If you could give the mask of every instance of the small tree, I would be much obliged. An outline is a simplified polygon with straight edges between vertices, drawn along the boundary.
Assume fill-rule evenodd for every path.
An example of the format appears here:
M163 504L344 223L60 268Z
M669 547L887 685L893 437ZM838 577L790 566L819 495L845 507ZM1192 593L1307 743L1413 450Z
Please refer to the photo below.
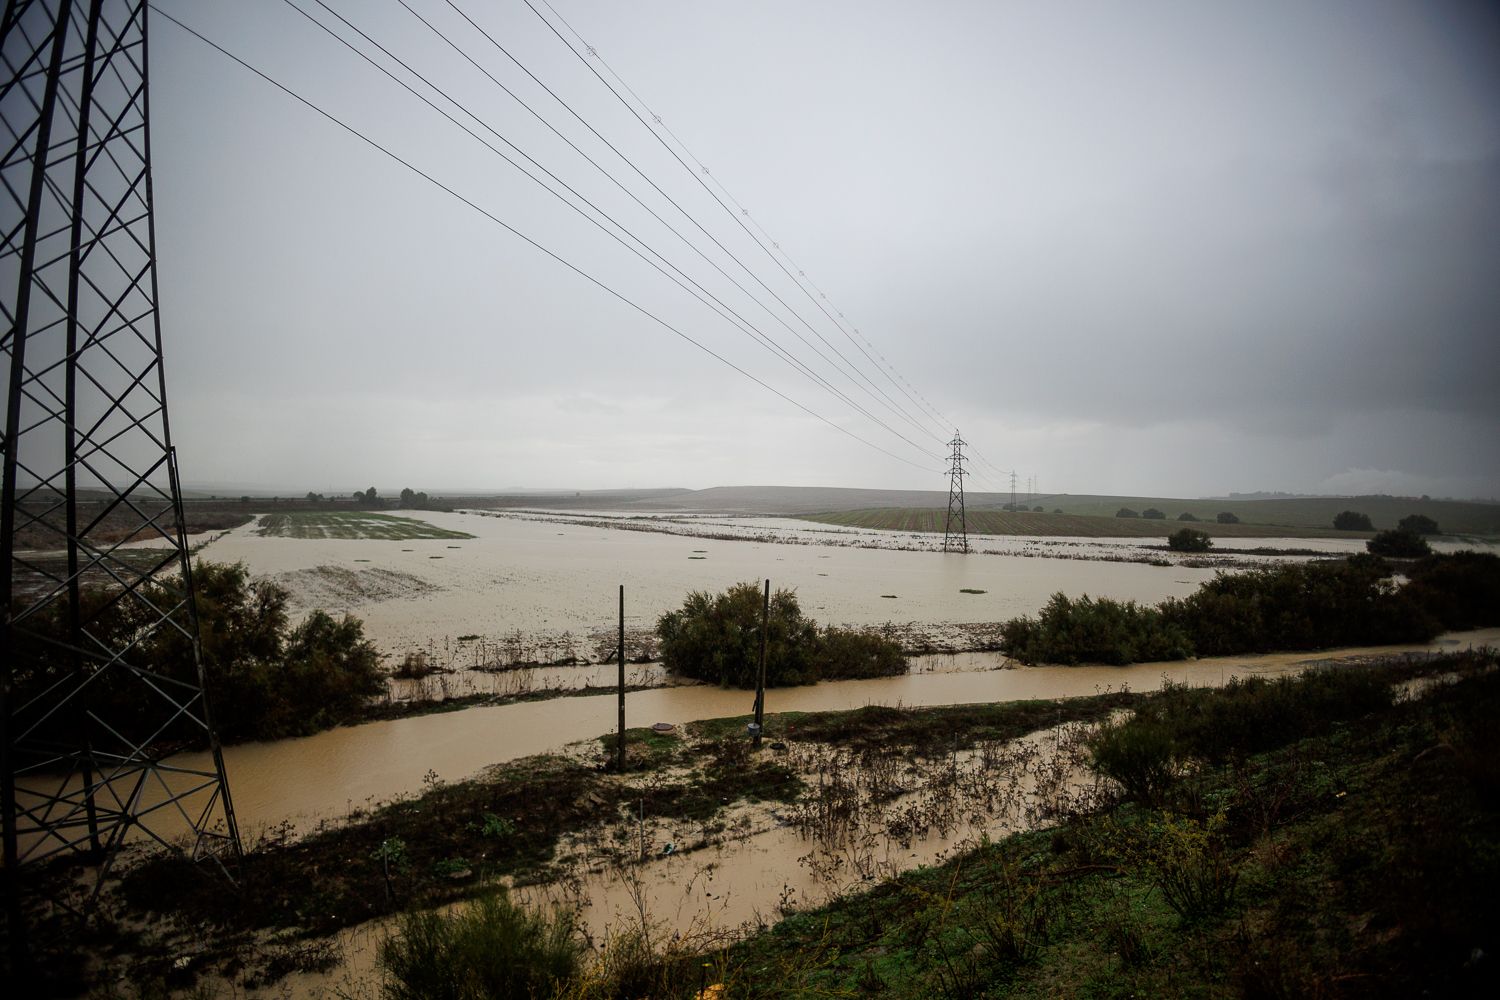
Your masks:
M1367 550L1374 555L1391 558L1419 558L1431 555L1432 550L1425 539L1416 533L1400 529L1381 531L1367 542Z
M1185 511L1179 515L1177 519L1181 522L1196 522L1199 520L1195 515L1190 512Z
M663 665L670 672L730 687L755 688L758 674L763 593L755 583L740 583L717 595L701 592L690 592L681 608L662 615L657 626ZM794 592L779 589L772 594L767 641L767 686L805 683L811 679L811 658L816 640L816 624L803 617Z
M1421 535L1437 534L1441 532L1436 521L1429 517L1419 514L1413 514L1401 519L1398 523L1398 530L1408 531L1414 534Z
M1141 515L1143 519L1166 519L1166 514L1162 511L1155 508L1146 508Z
M759 667L763 594L755 583L741 583L720 594L690 592L681 608L660 616L657 627L662 661L667 671L730 687L755 688ZM814 621L803 618L793 591L779 590L772 595L767 636L766 684L770 687L814 683L821 678L840 679L888 676L906 673L908 665L898 642L877 633L827 627L820 630Z
M1217 514L1216 519L1217 523L1222 524L1236 524L1240 523L1240 519L1233 512L1223 511Z
M1333 521L1334 528L1338 530L1357 531L1373 531L1373 525L1368 515L1350 510L1345 510L1336 515Z
M1203 552L1208 551L1212 544L1212 540L1207 533L1196 529L1184 527L1168 535L1168 547L1174 551L1185 552Z
M1132 509L1126 507L1122 507L1117 512L1115 516L1118 518L1136 518L1140 516L1138 512Z

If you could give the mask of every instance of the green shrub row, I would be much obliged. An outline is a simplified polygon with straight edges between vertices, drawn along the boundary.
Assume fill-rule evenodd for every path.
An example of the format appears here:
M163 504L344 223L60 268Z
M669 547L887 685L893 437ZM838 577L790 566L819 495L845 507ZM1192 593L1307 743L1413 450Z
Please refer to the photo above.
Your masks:
M1148 606L1102 598L1053 596L1037 616L1016 617L1001 625L1002 648L1011 656L1024 662L1124 664L1134 662L1269 651L1428 641L1442 630L1500 625L1500 557L1486 553L1464 552L1430 556L1403 569L1410 582L1398 585L1389 566L1378 558L1364 554L1341 561L1265 567L1237 573L1220 573L1191 596Z

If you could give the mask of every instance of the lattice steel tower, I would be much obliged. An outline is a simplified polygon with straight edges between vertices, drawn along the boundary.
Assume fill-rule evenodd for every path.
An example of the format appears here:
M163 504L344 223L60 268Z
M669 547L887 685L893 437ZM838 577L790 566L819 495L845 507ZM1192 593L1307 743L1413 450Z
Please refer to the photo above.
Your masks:
M964 443L956 429L954 439L948 443L952 449L949 469L950 485L943 551L946 552L954 550L968 552L963 478L965 473L962 449ZM958 520L958 531L954 531L955 512Z
M39 893L48 864L66 858L96 866L92 879L50 901L86 912L124 843L141 839L179 847L197 857L240 852L239 837L207 702L180 488L169 430L157 295L148 102L146 2L135 0L8 0L0 26L0 115L3 119L0 208L0 288L6 385L0 575L6 601L0 683L4 866L12 943L20 935L23 904Z

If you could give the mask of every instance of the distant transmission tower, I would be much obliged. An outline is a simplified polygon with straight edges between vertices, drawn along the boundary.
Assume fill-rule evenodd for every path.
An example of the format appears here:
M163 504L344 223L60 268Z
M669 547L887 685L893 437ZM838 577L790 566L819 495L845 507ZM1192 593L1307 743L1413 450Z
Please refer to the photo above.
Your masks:
M1016 490L1017 482L1017 474L1013 469L1010 474L1010 482L1011 494L1010 509L1013 513L1018 510L1017 503L1017 494Z
M82 862L92 870L45 901L87 913L126 840L185 846L194 857L240 852L239 836L207 701L177 467L169 431L158 311L147 83L147 4L142 0L8 0L0 24L0 109L7 147L0 162L0 307L5 325L0 350L8 370L3 446L3 511L0 515L0 578L6 604L0 672L0 761L5 891L11 944L24 960L24 914L41 901L43 874L57 863ZM210 753L193 761L176 755L200 746ZM187 667L166 668L166 651Z
M943 552L956 550L968 553L963 478L965 474L962 448L965 443L956 429L954 439L948 443L952 449L949 469L950 486ZM955 533L955 513L957 517L957 530Z

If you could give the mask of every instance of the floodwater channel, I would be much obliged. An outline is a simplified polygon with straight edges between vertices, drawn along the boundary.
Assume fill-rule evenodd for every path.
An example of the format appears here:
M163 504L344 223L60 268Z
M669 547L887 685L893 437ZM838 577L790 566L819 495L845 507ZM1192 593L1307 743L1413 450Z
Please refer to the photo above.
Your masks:
M553 750L615 730L618 696L608 693L481 707L338 728L308 737L232 746L223 751L238 820L247 835L287 821L302 829L401 794L418 793L429 773L444 781L462 780L487 766ZM824 711L882 705L907 707L1074 697L1119 690L1151 691L1168 682L1217 687L1233 677L1272 676L1301 671L1311 664L1338 656L1449 650L1474 645L1500 645L1500 628L1446 635L1427 645L1231 657L1126 666L1030 667L999 669L1006 661L999 653L913 658L913 673L898 677L821 683L805 687L773 689L767 693L766 711ZM695 684L636 691L626 696L627 725L634 727L745 715L752 710L753 693ZM172 761L189 766L205 766L207 754L183 754Z

